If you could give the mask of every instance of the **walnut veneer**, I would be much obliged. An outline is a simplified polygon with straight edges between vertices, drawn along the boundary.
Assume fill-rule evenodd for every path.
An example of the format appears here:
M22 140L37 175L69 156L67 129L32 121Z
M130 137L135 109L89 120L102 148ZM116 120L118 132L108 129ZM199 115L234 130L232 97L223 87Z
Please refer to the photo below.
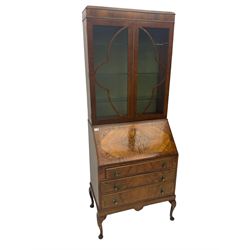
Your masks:
M99 239L103 238L103 232L102 223L107 215L133 208L138 211L147 205L167 201L171 202L170 219L175 220L172 214L176 204L175 195L178 155L177 149L167 119L167 113L173 38L174 13L87 6L83 12L84 39L86 71L86 81L88 98L90 171L90 177L91 181L89 191L92 208L96 202L97 212L97 222L100 229Z

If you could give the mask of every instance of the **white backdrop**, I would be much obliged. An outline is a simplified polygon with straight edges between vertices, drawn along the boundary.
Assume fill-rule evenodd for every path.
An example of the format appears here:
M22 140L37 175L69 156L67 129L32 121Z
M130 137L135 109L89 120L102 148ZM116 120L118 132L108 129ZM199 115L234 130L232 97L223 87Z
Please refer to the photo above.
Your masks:
M6 1L0 1L0 249L166 249L249 249L250 204L249 199L249 173L250 161L249 157L250 125L249 113L250 101L250 48L249 24L250 20L248 1L239 0L235 1L200 0L182 1L165 0L151 1L141 0L111 1L66 1L60 0L26 1ZM180 153L177 186L177 206L174 212L175 222L169 220L170 205L166 203L146 207L139 212L132 210L108 216L104 223L104 239L100 241L97 237L99 232L96 221L96 209L89 209L90 201L88 191L89 179L87 121L83 41L81 13L86 5L94 5L172 11L176 12L176 20L168 118Z

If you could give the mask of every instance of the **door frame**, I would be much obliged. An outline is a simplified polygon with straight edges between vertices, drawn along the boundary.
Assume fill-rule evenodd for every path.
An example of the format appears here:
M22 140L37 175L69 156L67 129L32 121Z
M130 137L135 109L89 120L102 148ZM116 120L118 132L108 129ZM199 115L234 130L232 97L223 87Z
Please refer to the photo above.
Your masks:
M89 66L89 72L85 72L89 74L90 88L91 110L91 119L93 125L97 124L116 123L123 122L127 122L132 120L132 104L131 97L130 93L133 91L131 90L132 84L131 84L133 73L132 75L133 63L133 34L132 23L126 20L113 20L102 18L88 18L87 21L88 44ZM96 115L96 99L95 88L96 86L94 72L95 71L94 67L94 63L93 32L93 25L108 26L116 26L127 27L128 31L128 49L127 53L128 63L128 68L127 93L128 93L127 100L127 115L121 116L122 117L117 116L113 116L109 118L103 119L98 119Z
M138 120L159 119L166 118L167 114L168 105L169 87L170 81L171 65L173 41L174 27L174 23L159 22L141 21L137 21L134 27L136 29L135 33L134 42L135 40L134 53L134 79L133 84L134 98L134 120ZM140 27L149 28L162 28L169 29L169 43L167 51L167 61L165 71L166 71L165 88L164 105L163 109L163 113L147 114L138 114L136 113L137 81L138 66L139 44L139 29Z

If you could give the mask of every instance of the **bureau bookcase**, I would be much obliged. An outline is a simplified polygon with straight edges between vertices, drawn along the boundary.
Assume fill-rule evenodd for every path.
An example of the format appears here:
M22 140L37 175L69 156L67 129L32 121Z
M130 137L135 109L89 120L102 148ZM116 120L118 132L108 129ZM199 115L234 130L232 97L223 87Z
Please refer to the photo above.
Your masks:
M86 6L82 14L84 37L84 42L88 107L89 146L90 162L90 185L89 192L91 199L91 207L94 207L94 200L97 208L97 222L100 229L99 239L103 238L103 232L102 223L106 216L113 213L130 209L140 210L147 205L167 201L171 203L170 214L170 220L174 219L172 214L176 205L175 194L178 154L167 118L173 37L175 13L170 12L148 11L90 6Z

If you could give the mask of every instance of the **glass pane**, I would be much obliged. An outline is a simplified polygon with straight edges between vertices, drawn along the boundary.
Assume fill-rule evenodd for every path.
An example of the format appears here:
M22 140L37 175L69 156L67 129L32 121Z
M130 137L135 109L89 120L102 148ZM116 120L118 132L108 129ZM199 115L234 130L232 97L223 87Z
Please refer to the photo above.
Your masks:
M139 44L138 61L137 84L137 114L163 113L164 106L165 88L166 74L167 54L169 35L169 30L160 28L139 28Z
M128 61L128 32L127 28L114 26L100 26L98 25L93 27L93 36L94 58L94 67L95 71L94 73L95 83L96 105L96 116L98 120L103 119L107 119L119 116L120 117L127 115L128 99L127 95L128 81L128 71L127 67Z

